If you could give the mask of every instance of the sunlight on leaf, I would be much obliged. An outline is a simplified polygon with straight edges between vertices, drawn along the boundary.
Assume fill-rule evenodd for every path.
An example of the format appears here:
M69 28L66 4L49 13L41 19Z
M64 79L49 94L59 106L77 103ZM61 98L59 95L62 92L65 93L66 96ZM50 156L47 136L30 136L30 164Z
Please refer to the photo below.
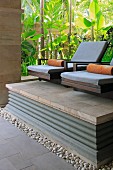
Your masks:
M96 18L97 13L100 11L99 4L98 6L98 1L97 0L93 0L90 4L89 9L90 18L93 20L97 19Z

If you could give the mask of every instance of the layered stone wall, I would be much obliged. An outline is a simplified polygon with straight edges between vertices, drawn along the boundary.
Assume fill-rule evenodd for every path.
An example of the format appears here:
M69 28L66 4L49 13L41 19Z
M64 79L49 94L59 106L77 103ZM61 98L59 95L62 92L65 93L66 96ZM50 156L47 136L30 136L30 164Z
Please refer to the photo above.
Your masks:
M21 40L20 36L21 32L21 0L0 0L0 106L2 106L6 104L8 99L8 94L7 90L5 86L6 84L11 83L19 82L21 78L21 46L20 48Z
M45 97L45 93L47 93L46 89L44 94L44 90L43 91L43 97L40 92L38 96L36 91L40 90L41 91L40 87L37 82L34 94L33 85L31 82L26 82L24 87L21 83L19 88L19 83L6 86L9 88L9 101L4 110L7 113L9 113L17 117L30 125L35 129L37 129L47 136L57 141L66 148L70 148L70 150L80 156L83 160L92 164L97 168L106 163L113 160L113 113L110 113L109 116L105 113L101 113L101 109L97 110L97 114L91 116L92 114L88 112L86 108L81 114L80 110L78 111L79 117L78 119L75 115L76 111L73 110L73 116L70 114L72 109L67 107L67 113L60 110L60 104L56 103L53 96L49 93L54 102L50 101ZM62 101L62 97L59 99L62 104L62 110L65 108L64 99ZM86 116L86 120L82 120L82 116ZM43 81L42 86L43 90L44 88L44 82ZM105 119L102 118L102 114L105 116ZM81 94L81 99L79 97L79 100L83 99ZM30 84L32 88L30 90ZM58 95L59 93L58 89L57 91ZM59 96L62 96L61 92ZM70 94L68 90L68 95ZM103 100L100 99L102 103ZM107 99L106 102L108 105ZM91 107L88 108L91 110ZM94 123L94 119L96 122ZM77 108L80 106L76 107Z

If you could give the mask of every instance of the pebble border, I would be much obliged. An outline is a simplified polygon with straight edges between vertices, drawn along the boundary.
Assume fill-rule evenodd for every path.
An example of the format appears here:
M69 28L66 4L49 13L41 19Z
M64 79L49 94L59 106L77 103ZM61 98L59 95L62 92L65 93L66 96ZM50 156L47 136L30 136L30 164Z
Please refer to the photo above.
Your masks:
M72 165L75 169L80 170L96 170L96 167L89 163L85 162L78 156L72 153L71 153L66 149L60 145L54 142L44 135L36 131L32 128L28 127L27 123L24 123L20 120L14 116L14 117L8 113L5 112L3 108L0 108L0 116L4 118L4 119L8 121L20 130L24 132L28 136L35 140L36 141L41 144L50 151L54 153L59 157L64 159L64 160ZM108 164L109 165L104 165L99 168L99 170L113 170L113 161Z

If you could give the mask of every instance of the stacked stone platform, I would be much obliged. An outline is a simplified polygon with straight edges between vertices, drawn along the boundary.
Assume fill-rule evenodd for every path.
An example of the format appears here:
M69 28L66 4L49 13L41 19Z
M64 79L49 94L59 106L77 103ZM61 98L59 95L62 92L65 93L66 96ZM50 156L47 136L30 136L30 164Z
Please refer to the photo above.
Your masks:
M112 109L113 100L102 98L84 93L72 91L71 87L68 89L59 85L54 85L50 83L46 82L42 82L34 81L36 82L19 83L6 86L9 90L9 101L5 109L6 111L11 113L22 119L30 124L36 128L47 134L53 138L61 142L65 146L70 148L77 153L85 160L90 162L97 167L113 159L113 107Z

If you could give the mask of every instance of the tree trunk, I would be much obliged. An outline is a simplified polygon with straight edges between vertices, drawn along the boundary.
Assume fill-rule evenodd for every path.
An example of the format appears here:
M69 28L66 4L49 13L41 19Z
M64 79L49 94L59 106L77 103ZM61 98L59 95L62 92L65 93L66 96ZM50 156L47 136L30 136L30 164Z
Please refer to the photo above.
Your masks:
M94 41L94 26L92 26L91 29L91 41Z
M41 50L44 49L44 24L43 26L44 22L44 0L40 0L40 24L41 34L43 34L43 36L41 38ZM44 59L45 56L45 51L41 51L41 54Z
M72 30L72 0L69 0L69 38L68 36L69 40L69 44L70 44L70 38ZM71 55L71 46L69 45L69 55Z

